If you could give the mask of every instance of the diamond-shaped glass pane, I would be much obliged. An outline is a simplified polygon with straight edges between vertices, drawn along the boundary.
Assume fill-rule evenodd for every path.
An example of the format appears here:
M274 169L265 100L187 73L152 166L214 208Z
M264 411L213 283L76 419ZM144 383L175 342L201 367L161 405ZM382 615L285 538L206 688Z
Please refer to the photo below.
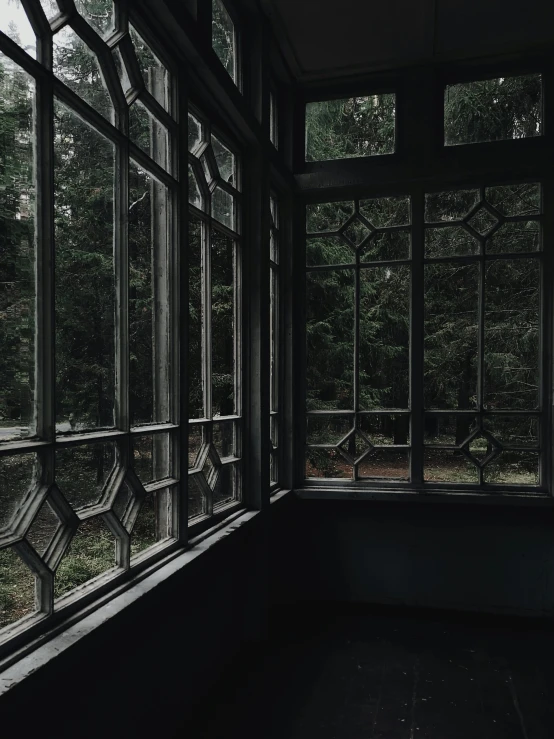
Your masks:
M343 232L343 234L353 245L358 246L366 239L370 232L366 225L356 218L348 226Z
M202 467L202 471L206 480L209 484L214 470L214 465L209 453L206 456Z
M53 71L56 76L93 108L109 120L112 120L113 108L111 98L104 85L102 73L95 54L70 26L66 26L54 36L53 55Z
M494 439L487 434L478 433L469 440L464 446L465 448L479 465L484 465L482 464L490 459L497 452L498 447Z
M47 501L45 501L42 505L31 526L26 535L27 539L41 557L43 556L62 522Z
M13 548L8 548L0 551L0 628L10 625L36 610L35 599L35 577Z
M357 459L372 449L372 445L366 437L355 430L338 446L352 458Z
M113 29L113 4L112 0L75 0L75 4L80 15L93 27L96 32L102 36Z
M468 221L468 224L476 231L483 236L490 232L493 227L497 225L498 219L494 216L485 208L481 207L477 211Z
M129 511L131 505L135 498L135 494L128 484L123 484L117 493L114 500L112 508L117 517L123 522L126 518L126 515Z

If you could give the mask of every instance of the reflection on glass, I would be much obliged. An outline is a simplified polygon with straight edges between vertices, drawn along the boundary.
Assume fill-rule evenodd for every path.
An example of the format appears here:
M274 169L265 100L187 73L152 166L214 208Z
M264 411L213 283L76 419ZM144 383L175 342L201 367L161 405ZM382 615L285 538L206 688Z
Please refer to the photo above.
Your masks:
M212 280L212 392L213 415L229 416L235 412L235 244L233 240L213 229L211 246Z
M163 423L169 421L169 322L168 263L168 190L132 161L129 170L129 294L130 356L130 401L131 423L135 425L153 422Z
M55 101L55 132L54 145L55 159L56 317L57 429L62 432L114 426L115 344L115 286L113 244L114 216L114 146L96 131L89 127L70 110Z
M104 84L103 78L99 64L95 54L81 38L73 30L70 26L65 26L54 36L53 53L53 70L55 75L95 110L111 121L113 117L113 108L110 96Z
M381 94L346 99L307 103L306 108L306 161L319 161L393 153L395 148L395 94Z
M35 167L33 142L35 90L34 81L24 73L22 69L7 57L0 53L0 120L1 124L0 151L0 221L2 225L0 256L0 391L0 443L34 435L35 331Z

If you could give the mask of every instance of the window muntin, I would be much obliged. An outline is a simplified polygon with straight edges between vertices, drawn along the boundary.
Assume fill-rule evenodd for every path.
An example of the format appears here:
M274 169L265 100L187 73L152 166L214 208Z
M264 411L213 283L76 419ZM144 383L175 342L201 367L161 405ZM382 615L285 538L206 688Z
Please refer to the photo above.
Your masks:
M212 0L212 46L216 54L226 70L235 83L238 84L238 56L237 35L234 22L230 14L222 0Z
M11 188L3 189L3 215L16 254L2 250L9 263L1 265L14 290L2 280L2 308L18 323L0 335L12 343L7 356L17 357L16 400L3 410L0 437L0 581L18 592L0 591L0 624L14 626L0 632L2 642L140 563L136 555L152 556L178 537L179 458L180 428L177 413L179 395L174 296L167 292L168 281L175 283L179 246L174 237L179 188L174 164L177 141L172 75L167 65L153 69L143 41L144 59L126 32L127 12L122 5L117 16L123 25L111 39L112 55L97 31L108 37L113 28L112 3L105 2L102 12L88 13L89 3L77 3L78 15L68 16L53 34L43 34L37 79L24 51L0 55L2 95L0 123L5 131L2 146L11 146L19 155L9 170ZM146 153L126 137L130 108L138 102L148 111L151 148ZM3 387L15 368L0 366ZM58 11L51 2L41 4L52 18ZM48 59L55 44L54 70L48 73ZM35 88L40 91L41 106L34 104ZM40 227L34 224L35 209L41 214ZM21 37L18 43L25 50L30 39ZM124 64L119 77L116 61ZM142 67L146 76L133 74ZM18 623L27 614L35 617Z
M241 501L241 420L240 335L240 273L241 239L239 231L240 220L239 159L232 147L218 134L213 131L210 121L197 110L189 112L189 307L190 326L189 345L189 519L193 523L213 515L214 511Z
M394 92L343 99L306 103L305 158L307 162L369 156L394 153L395 147L396 98Z
M477 489L544 487L542 437L544 384L540 357L542 303L542 187L534 182L427 193L423 212L417 215L424 228L423 253L410 256L410 198L389 198L307 205L307 431L306 478L369 480L373 486L395 480L418 486L470 486ZM410 412L423 412L424 444L416 444L410 433ZM409 355L413 331L423 333L423 356ZM420 259L424 280L410 286L410 273ZM423 305L423 315L410 316L410 299ZM410 388L410 375L424 377L421 388ZM372 246L388 234L384 253ZM423 479L417 479L411 470L423 467ZM362 254L372 253L372 261L362 261Z
M542 77L539 73L527 75L502 77L447 85L444 94L444 141L447 146L455 145L525 138L540 136L543 130Z
M270 90L269 100L270 104L270 140L277 149L279 148L279 110L277 96L273 90Z

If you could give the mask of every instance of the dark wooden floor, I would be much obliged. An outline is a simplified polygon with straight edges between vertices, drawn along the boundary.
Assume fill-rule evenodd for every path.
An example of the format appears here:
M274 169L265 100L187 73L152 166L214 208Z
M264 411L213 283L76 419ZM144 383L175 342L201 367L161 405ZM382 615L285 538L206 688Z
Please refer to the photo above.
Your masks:
M338 608L322 604L291 617L290 612L275 614L272 641L249 653L228 669L212 692L197 709L180 736L208 739L316 739L554 739L554 640L548 623L374 608L363 606Z

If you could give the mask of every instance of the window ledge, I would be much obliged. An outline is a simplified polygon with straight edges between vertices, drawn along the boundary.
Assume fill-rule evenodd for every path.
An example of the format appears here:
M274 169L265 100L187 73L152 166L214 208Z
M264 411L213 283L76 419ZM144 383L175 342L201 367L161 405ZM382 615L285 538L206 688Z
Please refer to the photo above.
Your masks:
M422 491L406 489L388 489L329 486L315 486L294 489L297 497L308 500L365 500L428 503L469 504L526 507L554 508L554 499L548 494L544 492L534 493L497 490L493 492L474 492L457 489L437 489Z
M0 665L0 671L5 664L5 668L0 675L0 697L55 658L146 594L152 591L167 579L180 571L229 535L234 530L248 523L259 515L259 511L241 511L239 514L225 521L225 525L220 524L189 541L189 549L171 555L140 573L133 579L105 598L101 605L92 604L79 613L73 615L63 625L57 626L52 636L43 635L20 651L7 657Z

